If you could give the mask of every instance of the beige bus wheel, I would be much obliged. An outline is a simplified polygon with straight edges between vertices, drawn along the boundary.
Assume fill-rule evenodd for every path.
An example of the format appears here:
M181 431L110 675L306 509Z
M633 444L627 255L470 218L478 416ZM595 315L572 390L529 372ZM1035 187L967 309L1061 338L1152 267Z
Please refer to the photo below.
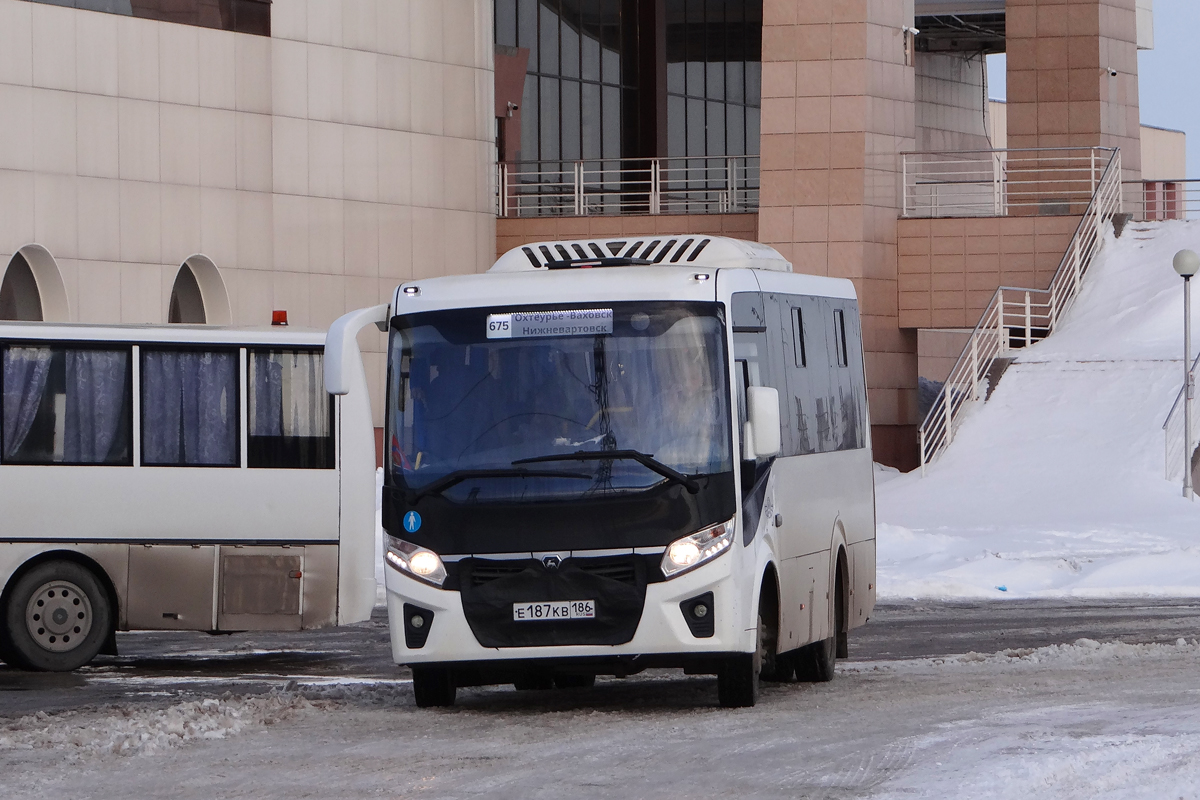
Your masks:
M7 642L16 666L35 671L70 671L90 662L100 650L111 627L111 611L107 594L95 575L86 567L70 561L52 561L35 566L19 578L9 595L4 612L4 623Z

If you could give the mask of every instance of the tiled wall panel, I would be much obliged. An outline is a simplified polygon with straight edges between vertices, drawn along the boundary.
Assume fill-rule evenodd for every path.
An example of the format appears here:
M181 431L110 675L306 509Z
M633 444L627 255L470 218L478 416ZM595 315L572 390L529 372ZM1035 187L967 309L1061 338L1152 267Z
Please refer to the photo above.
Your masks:
M265 325L274 308L286 308L293 324L324 328L345 310L385 300L397 283L413 276L480 271L491 264L496 244L491 171L491 0L290 0L272 5L273 39L16 0L0 0L0 187L0 273L15 250L36 242L60 262L73 318L95 322L165 322L173 277L185 259L199 253L211 258L227 281L234 324ZM370 335L364 345L382 353L385 337Z

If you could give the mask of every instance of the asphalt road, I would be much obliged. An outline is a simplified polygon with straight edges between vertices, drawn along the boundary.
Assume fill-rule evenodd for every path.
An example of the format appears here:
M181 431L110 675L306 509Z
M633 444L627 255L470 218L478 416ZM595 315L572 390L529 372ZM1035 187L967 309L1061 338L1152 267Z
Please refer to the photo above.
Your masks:
M385 613L379 610L369 622L343 628L303 633L250 633L225 636L175 632L118 634L119 657L100 656L93 665L69 674L24 673L0 664L0 718L112 704L167 705L189 697L218 695L228 691L245 696L287 686L292 681L311 683L350 681L405 681L410 673L391 662ZM1081 638L1132 643L1157 643L1200 637L1200 600L1082 601L1018 601L937 603L923 602L880 604L867 625L851 633L850 660L858 661L907 659L1071 643Z

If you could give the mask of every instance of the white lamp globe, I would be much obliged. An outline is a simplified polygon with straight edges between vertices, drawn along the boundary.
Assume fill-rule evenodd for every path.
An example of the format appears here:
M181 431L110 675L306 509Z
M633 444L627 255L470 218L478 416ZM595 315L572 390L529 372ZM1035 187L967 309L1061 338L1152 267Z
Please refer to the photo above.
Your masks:
M1185 249L1178 252L1174 257L1173 262L1173 266L1176 272L1185 279L1190 278L1200 272L1200 255L1193 251Z

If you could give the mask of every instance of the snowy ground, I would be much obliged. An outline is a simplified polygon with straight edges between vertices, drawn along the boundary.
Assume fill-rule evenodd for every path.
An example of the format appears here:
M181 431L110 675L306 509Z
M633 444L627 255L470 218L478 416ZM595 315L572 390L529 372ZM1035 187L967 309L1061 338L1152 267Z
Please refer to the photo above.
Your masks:
M1182 381L1182 286L1170 263L1177 249L1200 246L1200 222L1132 225L1120 240L1109 239L1087 277L1083 291L1056 334L1026 351L1007 371L992 396L964 421L952 446L922 475L877 472L879 596L936 598L1200 596L1200 503L1183 500L1179 486L1164 479L1164 437L1161 427ZM1192 324L1200 331L1200 305Z
M1128 645L1081 640L1072 645L932 659L845 664L833 684L769 686L757 708L734 711L713 708L713 681L667 673L623 681L603 681L591 691L522 693L504 687L461 691L458 707L423 712L413 708L410 686L400 681L306 684L247 701L232 696L153 709L99 709L0 722L0 784L5 798L253 798L469 797L552 798L571 797L988 798L1200 798L1200 693L1195 686L1196 643Z

